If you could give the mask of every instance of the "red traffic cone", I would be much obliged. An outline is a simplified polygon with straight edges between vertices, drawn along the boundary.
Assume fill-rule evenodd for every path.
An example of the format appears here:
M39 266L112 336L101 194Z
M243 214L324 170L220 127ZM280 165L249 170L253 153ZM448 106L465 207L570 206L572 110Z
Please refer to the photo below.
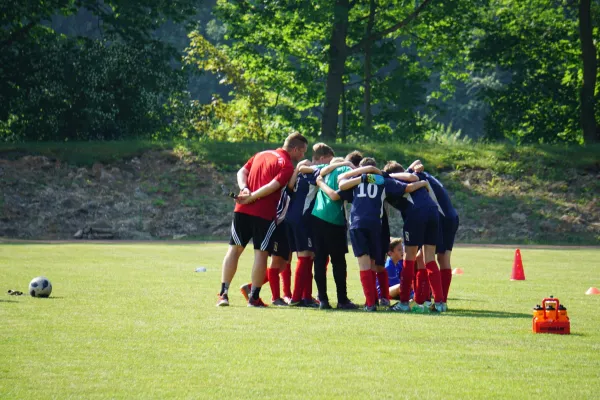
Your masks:
M519 249L516 249L512 272L510 280L512 281L519 280L525 280L525 276L520 251Z
M455 268L452 272L453 275L463 275L464 273L463 269L459 268Z
M586 292L586 295L596 295L600 294L600 290L598 288L594 287L590 287Z

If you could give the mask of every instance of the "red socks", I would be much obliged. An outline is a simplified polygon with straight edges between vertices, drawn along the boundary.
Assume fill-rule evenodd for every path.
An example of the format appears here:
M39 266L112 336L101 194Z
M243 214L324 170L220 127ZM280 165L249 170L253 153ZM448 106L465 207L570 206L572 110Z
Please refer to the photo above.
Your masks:
M442 288L442 284L440 271L435 261L432 261L426 264L426 269L428 273L429 281L434 298L435 303L444 301L444 296Z
M360 271L360 278L366 300L366 305L370 307L375 305L377 300L377 293L372 271L370 269L365 271Z
M387 270L384 269L382 272L377 272L377 281L378 279L381 294L381 298L389 300L390 299L389 290L389 279L388 275Z
M425 301L429 299L429 288L428 273L426 269L419 269L416 274L416 283L414 291L414 299L417 304L422 305Z
M291 264L287 263L285 268L284 270L280 272L280 274L283 284L283 291L284 297L288 297L290 298L292 297L291 286Z
M299 301L304 298L307 298L305 294L309 286L310 288L309 297L313 296L312 295L312 263L313 261L311 257L298 257L296 269L294 277L294 287L292 295L292 301L295 302Z
M399 296L401 302L409 302L411 289L413 282L413 278L415 274L414 268L415 266L415 260L405 260L401 275L400 293Z
M277 268L268 268L267 271L267 275L272 294L272 300L274 301L280 298L280 290L279 269Z
M441 269L440 271L441 279L443 294L443 302L447 302L448 294L452 278L452 270L450 269Z

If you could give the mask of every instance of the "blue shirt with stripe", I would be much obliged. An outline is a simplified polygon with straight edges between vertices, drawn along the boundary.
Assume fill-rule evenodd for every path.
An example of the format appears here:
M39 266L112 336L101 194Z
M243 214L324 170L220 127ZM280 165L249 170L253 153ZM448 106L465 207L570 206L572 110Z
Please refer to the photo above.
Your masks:
M443 214L447 218L454 218L457 216L457 212L453 206L448 193L440 181L430 174L426 172L416 173L420 180L427 180L429 183L436 197Z
M309 174L299 173L294 188L291 195L291 200L286 217L287 222L298 224L302 222L304 217L311 214L314 205L316 196L318 189L316 185L316 180L320 173L321 168L314 167L313 173Z
M438 207L438 205L432 198L426 188L421 188L410 193L404 193L401 195L397 195L393 194L386 197L386 201L393 207L401 212L403 219L406 219L407 215L416 210L421 208ZM385 179L391 179L390 177Z
M342 199L353 202L350 213L350 229L367 228L369 229L381 227L381 219L383 215L383 201L389 196L401 197L405 192L407 184L390 178L384 178L381 184L372 183L368 182L367 175L362 175L360 183L351 189L339 192Z

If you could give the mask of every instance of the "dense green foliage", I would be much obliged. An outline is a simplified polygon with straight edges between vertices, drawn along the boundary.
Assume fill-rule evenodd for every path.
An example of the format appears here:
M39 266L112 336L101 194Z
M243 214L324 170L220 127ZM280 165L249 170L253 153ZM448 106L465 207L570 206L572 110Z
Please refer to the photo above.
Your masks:
M508 139L516 143L598 142L600 120L597 43L600 38L600 0L579 3L568 0L425 0L235 1L225 0L129 1L56 0L43 2L10 1L0 12L0 141L118 139L135 137L233 140L277 140L293 129L332 142L401 141L485 139L494 141Z

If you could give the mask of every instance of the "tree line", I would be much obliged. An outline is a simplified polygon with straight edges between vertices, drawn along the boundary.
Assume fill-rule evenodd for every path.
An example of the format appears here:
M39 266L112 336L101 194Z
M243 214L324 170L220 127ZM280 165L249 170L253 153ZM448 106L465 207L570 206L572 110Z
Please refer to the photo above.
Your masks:
M510 140L516 143L593 143L600 140L598 99L600 95L598 76L600 0L321 0L215 1L183 0L59 0L26 2L6 0L0 13L0 141L54 140L107 140L124 138L250 140L277 140L294 128L328 141Z

